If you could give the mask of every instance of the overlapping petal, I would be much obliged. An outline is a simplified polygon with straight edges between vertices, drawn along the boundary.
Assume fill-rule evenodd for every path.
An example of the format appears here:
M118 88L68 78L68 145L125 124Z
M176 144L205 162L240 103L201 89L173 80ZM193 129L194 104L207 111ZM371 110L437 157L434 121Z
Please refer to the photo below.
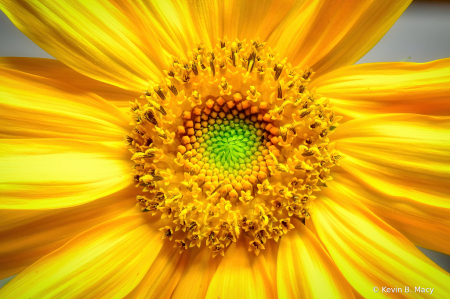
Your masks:
M91 93L87 93L72 86L64 84L59 81L24 73L0 67L0 138L70 138L83 140L110 141L122 140L128 129L129 117L105 100Z
M271 33L280 25L295 3L296 2L291 0L275 1L246 1L233 0L229 1L225 1L220 9L220 15L219 20L223 27L222 36L227 36L230 40L250 38L259 38L262 42L267 40ZM213 19L212 21L218 22Z
M293 4L292 0L275 1L271 0L263 1L241 1L229 0L223 1L204 0L200 1L150 1L135 3L136 18L140 20L145 28L150 28L154 31L162 46L169 54L181 58L193 59L184 55L195 45L201 43L210 49L216 47L219 39L226 37L233 42L237 39L255 39L259 37L263 42L281 22Z
M261 255L258 257L253 254L249 254L248 249L248 243L241 239L237 242L230 245L215 274L211 281L205 298L211 299L215 299L219 297L225 299L263 298L271 298L273 293L271 288L273 283L265 258Z
M210 42L209 37L206 33L198 24L191 14L187 11L187 1L138 1L128 4L130 8L129 14L141 28L144 32L148 30L154 32L154 36L168 55L180 58L187 59L186 52L198 43L202 42L209 46ZM205 20L209 24L212 18L212 15Z
M317 87L317 92L330 99L337 114L343 116L348 119L386 113L412 113L432 115L450 115L450 60L449 58L426 63L412 63L406 62L384 63L375 63L356 65L341 68L319 77L311 85Z
M172 295L172 298L205 298L206 293L210 282L213 277L216 270L219 265L222 258L220 255L212 259L210 248L204 247L197 255L191 254L179 282Z
M349 174L340 173L333 175L334 180L328 183L329 188L323 188L323 193L329 197L333 195L339 198L344 198L362 203L378 216L401 233L416 245L450 255L450 222L449 220L450 210L442 207L409 200L404 198L389 196L378 191L373 188L366 187L356 182L356 179Z
M43 256L59 248L69 240L78 234L94 226L134 210L135 204L136 190L127 188L123 190L86 204L81 205L64 209L44 210L0 210L0 216L2 223L0 230L0 263L2 266L0 269L0 279L2 279L16 274Z
M130 169L127 151L122 147L121 142L110 145L104 145L100 143L52 138L54 139L0 139L0 164L2 168L0 175L0 209L49 209L67 207L83 204L116 192L123 189L131 184Z
M25 1L12 1L2 0L0 4L0 8L21 31L48 53L80 73L95 79L123 88L141 92L147 87L149 78L155 80L163 74L162 70L167 67L167 60L162 48L150 27L141 28L141 23L133 19L133 7L122 1L89 1L59 2L43 0Z
M174 289L178 283L188 260L188 253L184 254L179 254L179 248L174 246L174 243L167 240L166 241L157 257L139 284L126 298L144 299L161 298L175 298L177 297L171 296ZM186 296L181 297L182 298L190 298ZM195 299L200 297L191 297Z
M309 229L297 220L292 223L296 229L287 234L280 242L280 248L278 253L277 270L277 278L278 298L354 298L351 287L339 271L333 261L328 255L314 235Z
M324 198L314 201L312 212L312 217L319 236L339 269L350 284L365 298L372 298L378 295L373 292L374 286L381 287L398 287L404 289L405 286L412 287L434 288L434 294L438 294L442 298L450 297L450 276L419 251L414 245L398 232L384 222L361 204L356 204L341 197L333 197L333 199ZM415 293L416 296L427 296L427 294ZM405 294L394 294L400 297Z
M74 94L90 93L94 93L98 95L102 98L120 108L129 107L129 101L132 101L140 95L139 92L126 90L85 76L80 73L73 70L58 60L41 58L19 57L0 57L0 68L5 69L14 70L33 75L59 81L58 87L69 85L73 86L80 90ZM96 101L92 99L91 102Z
M278 256L280 244L280 242L273 242L269 241L264 244L265 248L261 253L264 257L266 261L270 275L271 275L272 284L271 289L272 289L273 297L276 298L278 293L277 288L277 283L278 260Z
M343 169L358 178L358 182L369 186L387 195L405 198L422 203L449 209L450 205L449 199L450 187L449 181L450 173L450 117L439 117L411 114L388 114L356 119L341 125L333 136L338 148L346 157L341 164Z
M26 269L0 290L0 298L28 298L43 297L66 298L122 298L132 290L143 277L157 256L163 244L159 231L153 226L149 224L149 215L140 213L119 218L100 225L81 234L59 249L44 257Z
M411 2L411 0L379 1L361 0L350 1L345 0L323 0L319 1L298 1L295 6L268 39L269 44L277 47L284 57L288 56L293 65L299 64L303 67L310 66L318 73L322 74L343 66L351 65L357 61L371 49L384 35L401 15Z
M325 0L312 2L302 1L281 3L274 1L227 1L223 2L205 1L142 2L126 4L113 1L56 5L51 2L43 0L29 3L3 1L4 11L22 31L48 52L74 69L93 78L125 88L140 91L145 88L147 79L157 79L168 66L167 61L169 55L186 58L184 53L194 44L203 42L210 48L215 46L217 39L226 36L233 40L237 38L260 38L268 41L272 47L278 47L282 54L293 58L293 63L311 66L317 70L323 72L354 63L377 43L412 1L404 0L379 2L361 1L346 2ZM88 68L91 63L97 66Z

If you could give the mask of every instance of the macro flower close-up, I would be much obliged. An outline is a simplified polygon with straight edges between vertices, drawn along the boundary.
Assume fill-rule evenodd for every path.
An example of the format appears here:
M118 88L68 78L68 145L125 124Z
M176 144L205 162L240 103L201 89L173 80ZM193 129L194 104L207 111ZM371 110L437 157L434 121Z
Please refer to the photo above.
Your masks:
M450 255L450 57L425 63L403 62L355 63L374 47L409 6L411 0L323 0L305 1L183 0L163 1L78 0L68 1L33 0L0 0L0 9L20 31L55 59L0 56L0 279L17 275L0 290L0 298L311 298L450 298L450 275L419 250L417 246ZM393 288L385 295L383 287Z

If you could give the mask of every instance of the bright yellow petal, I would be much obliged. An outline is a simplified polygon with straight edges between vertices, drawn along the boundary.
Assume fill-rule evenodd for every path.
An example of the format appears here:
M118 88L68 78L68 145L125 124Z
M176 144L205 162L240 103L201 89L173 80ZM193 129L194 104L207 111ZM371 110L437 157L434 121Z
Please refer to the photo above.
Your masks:
M92 227L108 220L113 219L131 210L135 207L136 199L136 190L127 188L123 190L86 204L81 205L64 209L46 210L0 210L0 217L2 225L0 227L0 263L2 266L0 269L0 279L8 277L16 274L43 256L57 249L78 234Z
M253 39L260 38L260 42L265 42L273 31L283 22L286 16L292 8L295 2L290 0L276 1L271 0L263 1L246 1L233 0L229 1L225 1L219 12L222 16L223 24L223 36L226 36L233 41L237 38L241 39Z
M159 298L173 298L171 295L179 280L184 270L189 253L184 251L183 255L179 253L179 248L173 245L176 243L166 240L159 254L155 259L153 263L139 284L126 298L146 299ZM186 296L183 298L191 298ZM199 297L191 297L195 299Z
M115 141L123 140L124 135L129 131L129 117L108 102L95 95L84 92L72 86L63 84L61 82L16 71L0 68L0 138L71 138L84 140Z
M150 223L148 214L142 213L136 214L116 219L100 225L76 237L59 249L44 257L23 271L4 287L0 291L0 298L39 298L43 297L58 298L122 298L132 290L144 276L146 272L157 256L162 246L162 242L157 223Z
M355 178L348 174L333 174L334 180L326 184L330 187L322 189L325 195L330 196L344 197L348 200L354 200L362 203L378 216L401 233L416 245L450 255L450 209L440 207L422 203L398 197L392 197L372 189L367 188L360 184L355 182Z
M405 62L361 64L338 69L314 80L311 85L317 87L317 93L331 99L337 114L350 118L355 118L385 113L412 113L434 115L450 115L450 66L450 59L443 59L427 63L411 63Z
M316 238L300 221L294 220L293 224L296 229L292 231L281 239L277 265L278 269L277 278L278 298L353 298L353 294L350 286Z
M389 114L351 120L338 127L333 137L338 149L347 157L341 164L343 169L357 177L359 182L372 187L388 195L408 198L415 201L444 208L450 208L449 196L450 192L450 117L437 117L412 114Z
M188 20L190 24L185 24L191 29L187 32L190 34L195 34L193 40L197 43L202 42L211 49L214 48L219 38L223 38L223 23L220 21L223 20L221 7L224 3L222 2L211 0L189 1L177 0L179 1L173 1L174 9L176 13L182 16L181 20ZM162 14L168 18L169 16L163 9ZM177 28L183 29L183 26ZM190 37L191 41L192 37Z
M352 65L368 52L385 34L408 6L412 0L373 1L367 0L362 1L334 0L321 0L319 1L299 1L286 17L282 24L276 29L269 39L269 44L277 47L284 57L288 57L293 65L299 64L303 67L308 66L313 68L318 74L327 72L343 66Z
M400 288L404 291L405 286L409 286L414 293L414 287L434 288L434 294L441 298L450 298L450 276L424 255L410 242L403 236L376 216L361 204L355 204L340 197L336 197L332 200L327 198L320 199L313 202L311 213L318 235L327 248L334 261L347 280L364 298L372 298L377 295L372 291L376 285L382 292L382 287ZM430 294L415 293L414 296L425 296ZM404 297L402 292L398 297Z
M248 252L248 242L240 238L236 243L232 243L228 249L217 270L209 286L207 294L205 298L210 299L239 299L256 298L261 299L268 298L272 298L272 284L276 282L271 280L271 276L265 259L263 255L257 256L252 252Z
M355 298L356 299L367 299L365 298L360 294L352 287L353 294Z
M159 1L148 1L136 4L137 18L142 18L145 25L153 29L165 50L170 54L177 57L184 58L187 51L201 42L209 49L216 47L219 38L227 37L229 41L235 41L236 38L249 40L259 38L264 41L276 27L280 24L292 5L293 0L276 1L272 0L264 1L238 1L234 0L220 1L209 0L195 1L184 1L180 0L171 2Z
M280 241L277 242L271 241L264 243L265 249L260 252L264 257L266 261L271 278L272 284L271 289L272 287L273 298L277 298L277 263L280 244Z
M0 199L0 209L52 209L80 205L119 191L130 185L132 180L130 175L129 154L122 146L121 142L113 146L107 146L94 142L85 142L66 139L58 139L6 139L0 140Z
M187 1L141 1L130 4L135 18L141 25L142 31L150 30L154 32L155 36L169 55L184 59L188 58L186 55L188 50L192 50L198 43L202 42L209 47L210 43L207 33L201 27L193 25L198 21L205 22L205 19L199 20L193 20L193 16L187 11Z
M175 299L194 298L205 298L208 287L213 276L222 259L221 255L212 258L211 250L204 246L197 255L191 254L178 284L172 294L171 298Z
M140 96L140 93L126 90L115 86L92 79L77 72L67 66L58 60L41 58L17 57L0 57L0 68L14 70L62 82L65 85L71 85L84 92L92 92L118 107L125 107L129 108L129 101L132 101ZM95 100L91 100L92 104ZM60 83L58 88L61 88Z
M1 9L22 32L48 53L80 73L90 77L119 87L136 91L141 91L147 87L149 79L158 79L163 74L162 70L167 67L166 58L158 41L152 30L147 27L143 31L141 24L130 13L130 8L126 2L102 1L93 1L59 2L43 0L35 0L5 1L1 0L0 5Z

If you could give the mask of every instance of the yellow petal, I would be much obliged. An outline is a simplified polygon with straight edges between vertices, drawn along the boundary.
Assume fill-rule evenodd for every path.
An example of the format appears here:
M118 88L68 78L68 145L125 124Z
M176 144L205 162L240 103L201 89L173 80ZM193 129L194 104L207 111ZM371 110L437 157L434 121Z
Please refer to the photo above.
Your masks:
M210 299L239 299L256 298L261 299L268 298L272 298L272 284L275 283L271 278L269 270L265 259L263 255L257 256L252 252L248 252L248 242L245 242L244 238L240 238L236 243L232 243L227 250L209 286L207 294L205 298Z
M343 169L357 177L358 181L391 196L403 197L426 204L450 208L448 197L450 193L450 186L447 181L450 176L450 117L438 117L410 114L389 114L357 119L347 122L338 128L333 136L338 148L346 157L341 164Z
M0 209L49 209L67 207L83 204L116 192L130 185L132 180L130 175L129 154L120 143L113 146L108 146L97 143L53 138L55 139L6 139L0 140L0 199Z
M175 57L193 59L189 57L185 57L185 53L201 41L209 49L216 47L219 39L226 37L233 42L238 38L247 40L259 38L264 42L272 31L280 24L292 5L293 0L273 1L239 1L235 0L219 1L210 0L200 1L180 1L171 2L159 1L148 1L136 4L135 11L139 12L137 16L143 19L143 23L154 31L166 51Z
M161 236L158 230L158 223L150 223L148 214L140 213L109 221L83 233L73 239L59 249L44 257L26 269L0 290L0 298L38 298L42 297L61 298L122 298L132 290L144 276L158 254L162 246Z
M436 295L441 298L450 298L450 276L419 251L411 242L360 204L354 204L350 201L346 201L341 197L336 197L332 200L327 198L313 201L311 216L320 238L341 272L350 284L365 298L371 298L375 296L373 289L376 285L382 293L382 287L396 288L402 288L402 297L406 285L414 293L414 287L433 288ZM416 296L423 295L419 293L415 293Z
M353 294L356 299L367 299L365 298L360 294L352 287Z
M92 79L77 72L67 66L58 60L41 58L19 57L0 57L0 68L14 70L62 82L65 85L71 85L82 91L87 93L90 92L97 94L102 98L113 104L117 107L125 107L129 108L129 101L132 101L140 96L140 93L127 90L105 83ZM91 100L92 104L95 100Z
M166 240L159 254L139 284L126 298L152 299L153 298L173 298L171 295L179 280L184 270L189 253L184 251L183 255L179 253L179 248L173 246L176 243Z
M290 0L276 1L271 0L267 1L246 1L233 0L224 2L220 10L223 20L223 36L227 36L230 41L234 41L236 38L249 40L259 38L261 42L266 42L271 33L283 22L286 16L292 8L295 2Z
M146 88L148 84L147 80L161 77L163 69L167 67L166 58L162 53L162 49L153 31L147 27L143 31L141 24L130 11L127 3L115 3L111 1L95 1L59 2L43 0L2 1L0 5L1 9L22 32L48 53L75 70L87 76L119 87L136 91L141 91Z
M450 95L450 59L443 59L427 63L412 63L404 62L363 64L350 66L336 70L318 78L311 83L312 87L317 87L317 93L331 99L337 114L350 118L355 118L386 113L412 113L434 115L450 115L450 103L448 99Z
M269 44L277 46L283 57L289 57L293 65L299 64L303 67L307 66L311 67L319 74L324 73L343 66L352 65L368 52L385 34L408 6L412 0L374 1L367 0L361 1L353 1L341 0L335 1L321 0L319 1L299 1L286 17L282 24L276 29L269 39Z
M175 57L193 59L186 56L188 50L192 50L198 43L202 42L209 47L211 43L205 31L199 26L195 26L193 22L208 22L204 19L200 20L194 20L187 8L187 1L140 1L130 4L136 20L139 20L143 31L150 30L154 32L155 36L159 41L166 52L170 55Z
M273 298L277 298L277 262L279 250L280 242L269 241L264 244L265 248L265 249L260 252L260 255L263 255L266 260L266 261L271 278L272 284L272 288Z
M14 275L33 263L43 256L57 249L78 234L92 227L108 220L113 219L131 210L135 207L137 190L127 188L123 190L86 204L81 205L64 209L46 210L0 210L0 217L2 224L0 227L0 263L2 266L0 269L0 279Z
M98 96L84 92L72 86L64 84L58 81L23 73L18 71L0 68L0 138L72 138L84 140L113 141L123 140L123 136L129 131L129 117L120 111L114 106Z
M281 239L278 255L277 285L279 298L353 298L352 289L340 272L332 260L325 251L312 232L307 229L299 220L293 220L293 224L296 228Z
M333 174L334 180L326 184L330 187L322 189L325 195L329 196L333 195L362 203L378 216L401 233L416 245L450 255L450 221L448 216L450 215L450 209L440 207L409 200L401 197L393 197L363 186L355 182L355 178L348 174Z
M206 293L211 280L216 270L220 263L222 256L219 255L214 258L212 258L211 250L204 246L197 255L191 254L179 282L170 298L176 299L180 298L205 298Z
M188 21L184 26L176 27L179 30L184 29L188 35L192 34L195 36L189 36L189 40L194 40L193 47L197 43L201 41L210 49L215 48L219 38L223 38L223 25L221 21L223 18L221 7L224 3L212 0L196 1L186 1L181 0L173 2L175 13L181 15L181 23L183 20ZM169 19L170 15L166 13L163 9L161 13L165 18ZM183 38L182 34L176 36ZM191 30L186 30L187 27ZM171 30L175 30L172 27Z

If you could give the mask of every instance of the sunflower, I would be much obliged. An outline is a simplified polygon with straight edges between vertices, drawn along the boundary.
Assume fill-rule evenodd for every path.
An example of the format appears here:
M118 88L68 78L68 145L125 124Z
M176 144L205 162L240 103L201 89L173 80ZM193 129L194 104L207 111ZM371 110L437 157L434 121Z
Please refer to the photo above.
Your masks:
M376 288L397 288L396 296L427 296L431 291L436 298L450 298L450 276L420 252L415 245L450 254L449 200L450 148L450 58L428 63L382 63L351 65L372 49L407 7L411 1L63 1L1 1L0 7L20 30L57 60L29 58L0 58L1 186L1 278L20 273L0 291L1 298L362 298L377 297Z

